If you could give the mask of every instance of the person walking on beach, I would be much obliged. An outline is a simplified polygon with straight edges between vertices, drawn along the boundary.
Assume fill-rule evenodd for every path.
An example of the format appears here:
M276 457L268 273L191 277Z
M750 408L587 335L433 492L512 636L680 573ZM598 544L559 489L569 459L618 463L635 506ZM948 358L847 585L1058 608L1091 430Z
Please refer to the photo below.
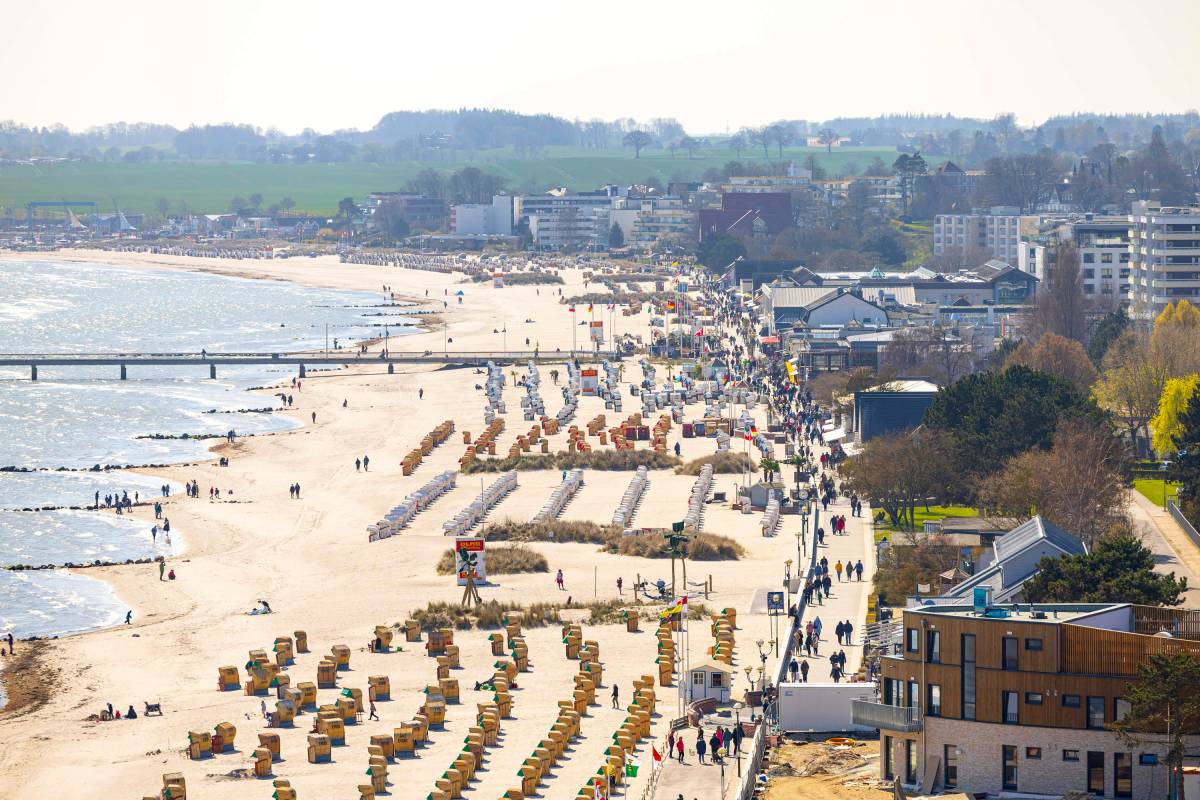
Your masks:
M314 410L311 415L312 423L315 424L316 418L316 414Z
M556 577L555 579L558 590L565 590L564 581L564 577L563 572L560 568L556 573Z
M152 540L152 544L156 543L158 529L157 525L151 527Z
M165 537L169 539L169 535L171 527L170 525L169 518L164 518L162 528Z
M619 576L616 580L616 584L619 595L623 594L623 579Z
M801 662L801 670L802 682L807 683L808 681L808 674L810 669L809 664L807 660Z
M363 467L364 472L369 470L369 456L364 455L362 459Z
M371 699L369 707L369 720L373 720L378 721L379 719L377 712L376 706L375 702Z
M618 685L614 683L611 696L613 709L619 709L619 690Z
M843 565L839 558L835 565L835 571L837 575L837 580L841 583L843 570Z
M7 635L7 639L9 650L9 655L15 655L14 644L14 637L11 631Z
M361 459L356 459L355 464L356 468L356 472L362 471L361 470Z
M419 388L418 395L419 395L419 399L423 399L424 392L423 388Z
M675 745L678 758L678 760L681 764L684 763L684 755L685 747L682 736L676 739Z
M161 582L164 578L164 575L166 567L165 563L165 559L159 561L159 579Z
M698 731L695 745L698 761L700 764L704 764L704 760L707 744L704 738L703 731Z

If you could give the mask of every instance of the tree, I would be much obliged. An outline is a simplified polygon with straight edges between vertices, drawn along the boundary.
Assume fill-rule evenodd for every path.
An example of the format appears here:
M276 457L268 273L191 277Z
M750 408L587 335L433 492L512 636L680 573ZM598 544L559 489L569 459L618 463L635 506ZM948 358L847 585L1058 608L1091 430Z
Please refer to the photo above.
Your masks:
M1034 448L1048 448L1052 443L1054 431L1063 419L1082 418L1102 423L1107 415L1066 380L1017 364L1000 372L986 372L969 375L940 390L925 413L924 424L930 427L948 431L955 439L958 460L967 476L981 476L993 471L1009 458Z
M699 246L697 253L697 261L709 269L715 271L723 271L733 262L746 256L747 252L744 244L737 238L729 234L718 232L706 234Z
M1088 304L1084 298L1079 252L1072 242L1062 242L1056 249L1054 265L1038 293L1032 321L1034 329L1040 333L1052 332L1066 338L1082 342L1086 340L1087 328L1085 313Z
M767 132L776 145L777 149L778 157L782 159L783 153L783 148L787 145L792 143L794 136L794 132L790 125L783 123L775 123L768 127Z
M608 244L610 248L619 248L624 246L624 234L622 229L617 222L613 222L609 231Z
M838 141L838 134L834 129L826 127L819 130L818 135L818 141L827 147L827 154L831 154L832 145Z
M1153 433L1152 442L1154 449L1159 456L1164 458L1175 454L1178 449L1178 441L1184 436L1183 418L1196 394L1200 376L1194 375L1182 378L1171 378L1165 381L1158 405L1158 410L1149 425Z
M262 206L263 196L261 193L254 193L249 196L249 202L252 208L257 211Z
M748 143L761 146L763 150L764 159L769 159L769 147L771 140L768 126L760 128L748 128L744 130Z
M747 135L743 132L739 132L732 135L727 142L728 147L735 152L735 156L740 159L741 152L748 146Z
M1049 195L1051 187L1059 175L1059 171L1048 151L1037 154L1019 154L989 159L985 165L986 174L982 182L981 191L995 205L1017 206L1023 213L1032 213Z
M1129 319L1123 307L1105 316L1096 327L1088 343L1087 352L1093 363L1098 369L1101 365L1105 355L1112 344L1128 327Z
M688 157L690 158L694 157L695 151L700 147L700 140L690 136L685 136L679 141L679 146L688 152Z
M1180 509L1186 518L1195 526L1200 526L1200 392L1193 392L1185 412L1180 415L1179 428L1175 438L1175 447L1178 454L1169 468L1169 472L1172 478L1181 484L1178 494Z
M1180 377L1200 371L1200 350L1195 346L1200 337L1200 307L1194 306L1184 298L1167 306L1156 318L1150 338L1151 347L1157 357L1161 359L1169 377Z
M280 208L285 211L289 211L295 207L295 203L294 199L290 196L286 196L282 198L279 204Z
M1142 449L1139 443L1149 437L1147 425L1156 412L1163 386L1167 378L1167 370L1157 350L1151 346L1150 339L1143 331L1127 329L1108 348L1102 364L1102 373L1093 390L1097 402L1123 422L1129 439L1139 453Z
M240 214L242 210L246 208L248 204L245 198L236 195L229 203L229 212L236 214Z
M1072 383L1083 393L1087 393L1098 378L1099 374L1081 344L1077 341L1063 337L1053 332L1046 332L1032 345L1023 341L1005 362L1005 367L1019 364L1060 377Z
M1200 684L1200 657L1193 653L1171 647L1165 640L1138 668L1137 678L1128 688L1124 699L1129 703L1128 713L1111 725L1123 740L1133 745L1142 744L1160 745L1163 736L1170 738L1166 761L1174 787L1173 796L1178 800L1185 800L1182 766L1186 750L1184 736L1200 734L1200 693L1195 690Z
M623 138L623 145L635 148L635 158L640 158L640 153L642 149L650 145L653 140L649 133L639 130L630 130Z
M376 209L372 217L373 224L387 237L393 240L403 239L410 234L410 225L404 215L402 203L397 200L383 200Z
M346 225L352 225L354 219L359 215L360 211L352 197L345 197L339 201L338 206L337 217L342 220Z
M918 505L925 505L929 497L943 495L953 473L954 441L943 431L919 430L875 437L867 442L859 453L842 468L851 487L887 513L893 524L911 530L915 529L915 510Z
M971 328L953 328L936 324L931 326L902 328L894 333L884 353L884 364L898 374L926 375L941 386L948 386L975 369L975 355L972 341L973 333Z
M165 219L168 215L170 210L170 203L168 199L164 197L159 197L155 204L155 208L159 215Z
M1000 471L983 479L978 487L981 506L1004 515L1026 518L1036 514L1078 537L1091 549L1104 535L1130 528L1126 513L1125 450L1108 427L1076 420L1066 420L1055 430L1053 444L1049 450L1033 449L1009 459Z
M928 168L926 163L919 151L911 155L902 153L893 164L893 169L900 179L903 211L907 213L912 192L915 176L926 173Z
M1162 606L1178 605L1187 587L1187 578L1176 579L1174 573L1163 574L1155 571L1155 555L1132 533L1125 532L1102 538L1090 552L1058 558L1045 557L1038 563L1038 572L1025 583L1022 590L1026 601L1034 603L1068 602L1079 603L1127 603L1139 605Z

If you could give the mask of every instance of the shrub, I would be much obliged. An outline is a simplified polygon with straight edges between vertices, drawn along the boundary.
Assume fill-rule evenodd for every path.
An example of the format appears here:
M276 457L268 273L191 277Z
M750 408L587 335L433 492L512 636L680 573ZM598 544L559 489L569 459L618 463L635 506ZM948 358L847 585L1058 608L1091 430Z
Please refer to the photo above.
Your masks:
M424 631L448 628L463 630L474 628L489 629L502 627L504 613L509 612L522 613L522 626L528 628L541 627L562 622L557 610L562 606L555 604L537 603L526 606L516 603L491 600L472 609L458 604L439 601L431 602L424 608L413 612L412 617ZM398 628L403 627L398 623L392 627Z
M563 280L559 275L541 272L514 272L512 273L504 273L503 278L505 285L531 285L564 284ZM482 282L491 281L493 277L490 272L479 272L471 276L471 280L475 282Z
M482 535L490 541L545 542L580 542L600 545L601 552L645 558L662 559L671 557L665 537L650 534L625 536L620 526L602 525L586 521L568 521L556 520L538 523L519 522L507 520L491 524L484 528ZM745 554L744 548L734 540L724 536L707 533L690 534L684 549L685 557L698 561L738 560Z
M544 556L529 548L517 545L488 548L486 558L487 572L499 575L541 572L549 572L549 565ZM454 574L456 565L455 554L452 549L444 552L436 566L437 573L443 575Z
M740 474L746 471L755 472L757 468L748 454L723 451L689 461L676 469L677 474L693 476L697 476L705 464L712 464L714 474Z

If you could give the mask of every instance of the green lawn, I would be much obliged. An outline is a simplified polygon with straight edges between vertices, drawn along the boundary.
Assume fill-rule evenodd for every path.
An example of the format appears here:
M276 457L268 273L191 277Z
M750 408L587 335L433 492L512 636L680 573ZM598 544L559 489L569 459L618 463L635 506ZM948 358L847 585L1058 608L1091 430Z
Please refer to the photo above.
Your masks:
M930 506L927 511L924 506L918 506L915 511L915 529L918 531L922 530L925 522L939 520L949 517L972 517L978 515L978 510L970 507L950 505L952 506ZM885 534L890 538L894 538L894 534L902 532L904 529L891 525L885 514L885 523L875 525L875 541L879 542Z
M1134 489L1160 508L1165 507L1164 488L1164 481L1156 478L1139 478L1134 480ZM1178 482L1167 481L1165 484L1169 498L1174 499L1180 486Z
M361 198L371 191L397 191L423 168L451 171L471 165L503 177L510 192L539 192L561 185L573 190L590 190L608 183L629 184L653 177L664 183L672 179L698 179L705 170L737 158L733 151L716 147L697 151L691 159L683 150L672 156L664 149L644 150L639 159L627 148L596 149L548 146L537 158L521 158L511 149L448 153L445 158L375 164L356 162L333 164L265 164L238 162L82 163L0 166L0 217L10 209L20 218L25 202L40 200L83 199L95 201L106 211L116 204L130 213L153 211L159 198L166 198L174 211L185 205L191 212L223 213L234 196L263 195L265 207L289 195L295 202L297 211L333 213L342 197ZM877 156L890 166L897 154L890 148L839 148L828 154L821 148L784 148L783 159L803 162L811 155L832 175L852 164L863 170ZM762 150L747 149L737 159L744 163L764 161ZM771 149L771 161L779 161L776 150Z

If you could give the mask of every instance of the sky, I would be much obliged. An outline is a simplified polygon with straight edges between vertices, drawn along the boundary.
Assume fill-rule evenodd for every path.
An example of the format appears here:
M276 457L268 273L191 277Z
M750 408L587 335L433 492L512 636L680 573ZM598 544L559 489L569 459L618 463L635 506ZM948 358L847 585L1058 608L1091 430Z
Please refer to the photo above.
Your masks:
M1200 0L1161 0L1149 5L1117 0L812 0L684 1L484 0L359 0L355 2L248 0L0 0L0 118L37 126L61 123L75 129L116 121L169 123L178 126L232 122L297 131L371 128L387 111L487 106L577 119L676 117L693 134L709 134L784 119L813 120L897 112L949 113L986 117L1013 111L1022 125L1037 124L1051 115L1074 112L1171 112L1197 107L1200 69Z

